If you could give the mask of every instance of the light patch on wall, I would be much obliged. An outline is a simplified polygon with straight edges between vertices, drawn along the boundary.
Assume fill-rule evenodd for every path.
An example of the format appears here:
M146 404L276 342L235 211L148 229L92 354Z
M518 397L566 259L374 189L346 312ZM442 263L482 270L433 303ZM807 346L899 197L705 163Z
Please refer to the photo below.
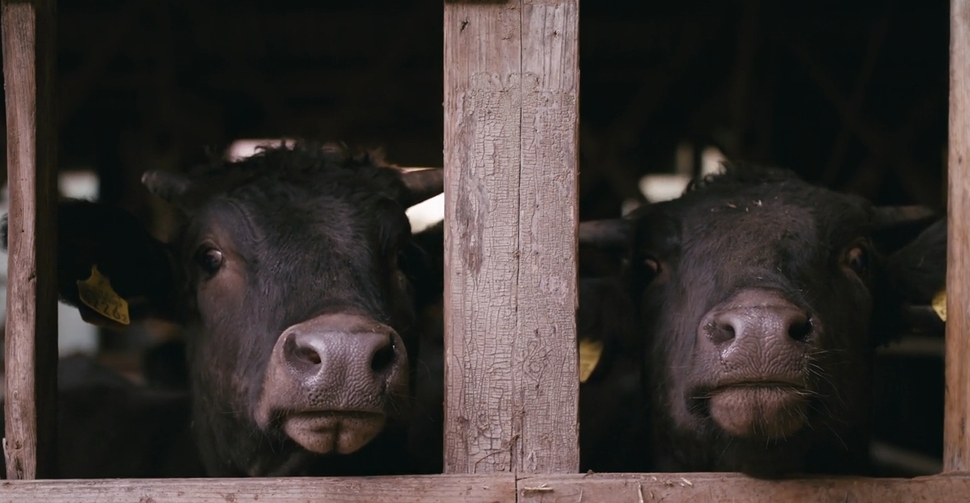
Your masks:
M293 146L295 140L284 138L277 138L273 139L242 139L234 141L227 149L225 154L225 158L230 161L236 161L244 159L253 155L261 148L273 146L278 146L282 143L289 147Z
M642 177L639 182L639 187L645 198L650 202L660 202L678 198L686 188L692 178L689 174L682 172L685 164L690 157L682 149L678 149L677 156L678 173L649 174ZM726 159L722 152L716 147L710 146L702 150L700 176L706 176L723 171L723 163Z
M66 171L58 174L58 189L61 195L68 198L95 200L99 199L99 179L97 175L94 171Z
M681 195L692 177L687 175L677 174L650 174L642 177L639 182L639 187L645 198L652 203L660 202L675 199Z
M444 194L442 193L415 205L407 209L406 213L411 224L412 232L419 232L442 221L444 217Z
M709 146L703 150L701 157L701 175L704 176L722 172L723 168L722 163L727 160L723 153L717 147Z

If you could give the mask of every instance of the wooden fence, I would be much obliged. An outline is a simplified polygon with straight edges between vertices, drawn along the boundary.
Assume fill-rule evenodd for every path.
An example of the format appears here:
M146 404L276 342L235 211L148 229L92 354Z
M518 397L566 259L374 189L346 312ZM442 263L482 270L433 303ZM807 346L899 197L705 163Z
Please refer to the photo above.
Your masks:
M579 474L576 332L577 175L579 92L579 0L473 0L444 2L444 132L446 183L445 474L432 476L268 479L41 481L53 466L56 368L55 249L55 112L52 108L54 0L2 1L3 64L7 110L7 148L10 194L9 287L6 338L6 426L4 448L10 480L0 484L0 501L309 501L367 502L626 501L814 501L855 502L970 500L970 340L966 335L970 325L970 231L962 223L970 221L970 81L970 0L952 0L949 186L948 321L946 339L946 406L944 474L910 479L818 478L778 481L757 480L737 474Z

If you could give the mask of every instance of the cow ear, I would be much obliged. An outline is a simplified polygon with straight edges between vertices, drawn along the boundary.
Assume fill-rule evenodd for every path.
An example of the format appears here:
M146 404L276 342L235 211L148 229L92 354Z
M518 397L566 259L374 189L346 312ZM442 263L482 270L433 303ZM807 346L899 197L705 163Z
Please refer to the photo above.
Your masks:
M931 313L931 307L937 299L942 298L941 293L945 292L946 280L947 244L947 224L945 216L925 229L911 241L889 256L886 263L888 286L899 303L909 307L904 317L905 328L911 331L938 331L942 329L944 321L941 316L924 316L919 313Z
M431 168L427 169L420 169L400 170L400 177L408 189L408 198L405 205L409 207L418 204L439 194L443 193L444 187L444 170L439 168Z
M629 246L633 229L633 222L623 219L608 219L604 220L592 220L584 221L579 224L578 235L579 244L601 249L620 249L624 250Z
M444 288L443 242L444 236L444 223L443 220L412 235L411 243L404 255L405 262L401 265L405 272L410 278L415 288L415 298L417 305L424 306L437 302L443 294Z
M578 292L579 302L576 318L578 337L581 341L585 339L602 341L607 358L613 353L620 352L638 355L644 341L636 332L635 311L633 300L627 293L622 281L615 277L602 276L600 277L581 277L578 282Z
M57 276L59 297L62 302L77 307L86 322L106 328L123 329L134 320L152 317L175 320L175 263L166 245L157 240L131 215L121 209L103 204L80 200L64 200L59 203L57 242ZM5 218L2 228L3 247L7 246L7 227Z
M876 247L885 254L892 254L914 240L917 236L940 218L940 213L930 208L922 206L881 206L872 208L871 222L872 230L871 238Z
M945 217L940 219L925 229L910 242L889 256L887 263L888 273L892 286L905 301L916 304L929 304L936 295L945 288L947 247L947 222Z

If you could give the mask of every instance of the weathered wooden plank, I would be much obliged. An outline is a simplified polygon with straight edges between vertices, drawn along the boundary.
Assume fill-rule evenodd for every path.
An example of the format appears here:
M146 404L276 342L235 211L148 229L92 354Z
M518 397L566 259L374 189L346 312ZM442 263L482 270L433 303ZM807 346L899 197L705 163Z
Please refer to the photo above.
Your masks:
M445 213L445 324L446 340L445 471L449 473L481 473L497 471L565 472L578 470L577 377L575 339L578 92L578 1L509 1L505 2L445 3L444 77Z
M519 186L519 223L518 326L515 337L516 388L524 414L513 416L513 430L522 437L518 448L513 452L515 470L529 472L575 472L579 470L578 379L575 320L578 297L577 289L579 108L579 1L523 0L522 5L522 87L521 162Z
M606 474L584 475L536 475L523 477L518 480L518 503L538 503L576 501L609 503L614 502L716 503L775 503L779 502L882 503L892 501L920 502L955 501L966 498L970 491L970 477L963 475L943 475L910 479L846 478L827 478L780 480L755 479L738 474L696 473L679 474Z
M512 452L516 439L511 419L516 412L513 371L519 247L518 238L521 96L519 92L520 36L518 2L483 4L444 3L444 110L445 226L445 473L475 473L513 470Z
M474 476L355 477L339 478L295 478L279 479L259 478L237 479L127 479L40 481L13 481L0 483L0 503L31 501L42 501L46 503L179 502L266 502L273 503L319 501L338 503L365 503L388 501L399 503L437 503L452 502L485 503L515 502L515 482L513 474L504 475Z
M948 166L948 252L947 275L946 372L945 414L944 429L944 471L970 471L970 278L967 273L970 269L970 229L967 224L970 214L970 0L951 0L949 151Z
M517 478L513 474L412 476L406 477L290 478L123 480L6 481L0 483L0 503L26 501L44 501L48 503L124 502L135 501L150 502L255 501L272 503L318 501L341 503L392 501L399 503L437 503L459 501L467 503L592 501L605 503L662 501L671 503L804 501L842 503L879 503L891 501L959 501L970 493L970 476L963 474L940 475L910 479L828 478L782 480L778 481L755 479L738 474L687 473L683 474L589 474L528 475Z
M8 479L43 478L53 476L55 453L57 326L55 259L56 187L54 174L56 162L56 120L53 112L54 36L54 0L22 2L4 0L0 9L7 130L7 159L9 190L9 241L7 312L5 342L5 430L4 449Z

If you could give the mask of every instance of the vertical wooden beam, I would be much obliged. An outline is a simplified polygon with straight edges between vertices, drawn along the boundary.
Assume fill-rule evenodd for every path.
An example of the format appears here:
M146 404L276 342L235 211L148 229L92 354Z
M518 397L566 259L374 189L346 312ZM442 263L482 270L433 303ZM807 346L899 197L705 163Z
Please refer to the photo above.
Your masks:
M3 0L0 4L7 135L7 158L9 193L8 238L8 284L5 344L5 436L3 444L8 479L50 478L54 476L55 462L57 325L56 294L56 205L56 118L53 112L54 44L54 0L21 1Z
M946 374L944 441L944 471L970 471L970 228L967 223L970 218L970 124L970 0L951 0L950 85L948 183L948 228L947 273Z
M445 298L445 469L446 473L525 472L574 472L578 470L578 389L575 318L576 294L578 113L579 83L578 58L578 0L493 0L444 3L444 71L445 261L446 275Z

